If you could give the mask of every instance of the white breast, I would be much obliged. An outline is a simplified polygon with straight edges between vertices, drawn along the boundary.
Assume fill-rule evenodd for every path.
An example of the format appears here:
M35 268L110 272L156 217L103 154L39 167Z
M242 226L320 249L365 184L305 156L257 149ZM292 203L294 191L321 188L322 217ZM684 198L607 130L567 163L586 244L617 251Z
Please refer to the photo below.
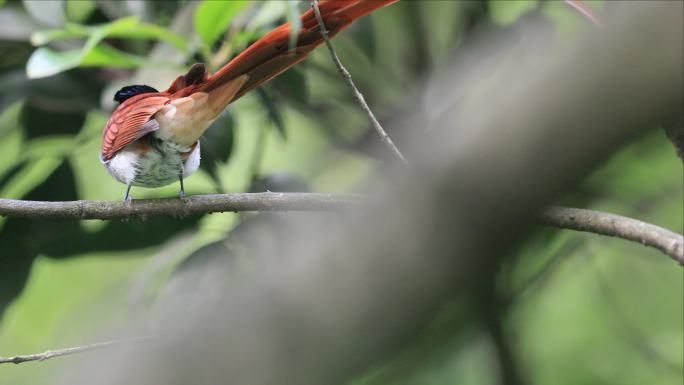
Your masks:
M111 175L120 182L128 185L134 181L137 174L137 170L140 159L139 155L135 152L129 149L123 149L116 154L113 158L106 162L103 162Z
M195 173L199 167L201 158L200 147L200 143L198 140L197 144L187 160L186 161L183 170L183 177L187 177Z
M111 159L104 163L111 175L121 183L145 187L161 187L178 181L182 171L183 178L190 176L200 167L200 146L198 142L188 158L183 162L183 157L177 146L164 141L158 149L151 149L141 156L139 151L132 148L125 148L119 152Z

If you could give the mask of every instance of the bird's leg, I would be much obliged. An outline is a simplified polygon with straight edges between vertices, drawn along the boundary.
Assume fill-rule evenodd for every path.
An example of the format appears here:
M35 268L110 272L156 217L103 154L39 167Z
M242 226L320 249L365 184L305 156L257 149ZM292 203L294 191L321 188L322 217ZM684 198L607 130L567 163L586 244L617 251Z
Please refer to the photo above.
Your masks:
M132 200L132 196L130 195L130 191L132 186L132 182L127 185L126 194L125 192L124 202L128 204L130 204Z
M182 170L179 174L180 187L179 198L179 199L183 199L185 197L184 186L183 178L183 174Z

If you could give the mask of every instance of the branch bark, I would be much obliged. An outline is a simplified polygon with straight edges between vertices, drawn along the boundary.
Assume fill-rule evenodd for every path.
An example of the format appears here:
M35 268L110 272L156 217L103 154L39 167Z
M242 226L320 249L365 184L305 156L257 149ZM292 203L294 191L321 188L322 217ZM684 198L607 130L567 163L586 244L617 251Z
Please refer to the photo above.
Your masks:
M549 226L586 232L615 237L640 243L644 245L656 248L671 257L681 265L684 265L684 236L661 227L638 220L618 215L597 211L583 209L560 207L551 207L544 212L541 217L543 223Z
M102 220L113 219L138 218L143 219L156 216L165 216L182 217L193 215L220 212L257 211L327 211L336 210L358 202L360 197L350 194L304 193L284 193L267 192L263 193L248 193L197 195L181 199L175 198L133 200L129 203L108 201L88 201L84 200L59 202L14 200L10 199L0 199L0 216L39 219L98 219Z

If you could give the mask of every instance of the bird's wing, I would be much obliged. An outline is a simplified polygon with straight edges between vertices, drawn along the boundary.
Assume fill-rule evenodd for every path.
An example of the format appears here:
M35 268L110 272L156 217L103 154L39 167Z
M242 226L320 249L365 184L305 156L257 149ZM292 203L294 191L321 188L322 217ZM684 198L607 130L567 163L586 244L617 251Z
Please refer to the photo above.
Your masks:
M109 160L119 151L129 144L149 133L159 128L155 121L151 119L154 114L170 101L168 94L158 93L146 93L129 98L117 108L112 115L104 128L101 152L101 156L103 160Z

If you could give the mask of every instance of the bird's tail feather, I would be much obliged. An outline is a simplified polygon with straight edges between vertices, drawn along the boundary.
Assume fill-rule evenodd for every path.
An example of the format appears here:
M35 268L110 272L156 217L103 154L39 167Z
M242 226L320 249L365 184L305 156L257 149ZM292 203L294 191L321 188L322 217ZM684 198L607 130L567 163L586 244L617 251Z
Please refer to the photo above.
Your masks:
M306 58L311 51L324 42L313 8L301 15L301 26L294 48L289 47L292 27L289 23L283 24L258 40L215 73L205 79L197 91L210 92L224 84L243 75L247 75L248 79L230 101L236 100L249 91L285 71ZM355 21L379 8L389 5L400 0L319 0L319 8L330 37L334 36Z

